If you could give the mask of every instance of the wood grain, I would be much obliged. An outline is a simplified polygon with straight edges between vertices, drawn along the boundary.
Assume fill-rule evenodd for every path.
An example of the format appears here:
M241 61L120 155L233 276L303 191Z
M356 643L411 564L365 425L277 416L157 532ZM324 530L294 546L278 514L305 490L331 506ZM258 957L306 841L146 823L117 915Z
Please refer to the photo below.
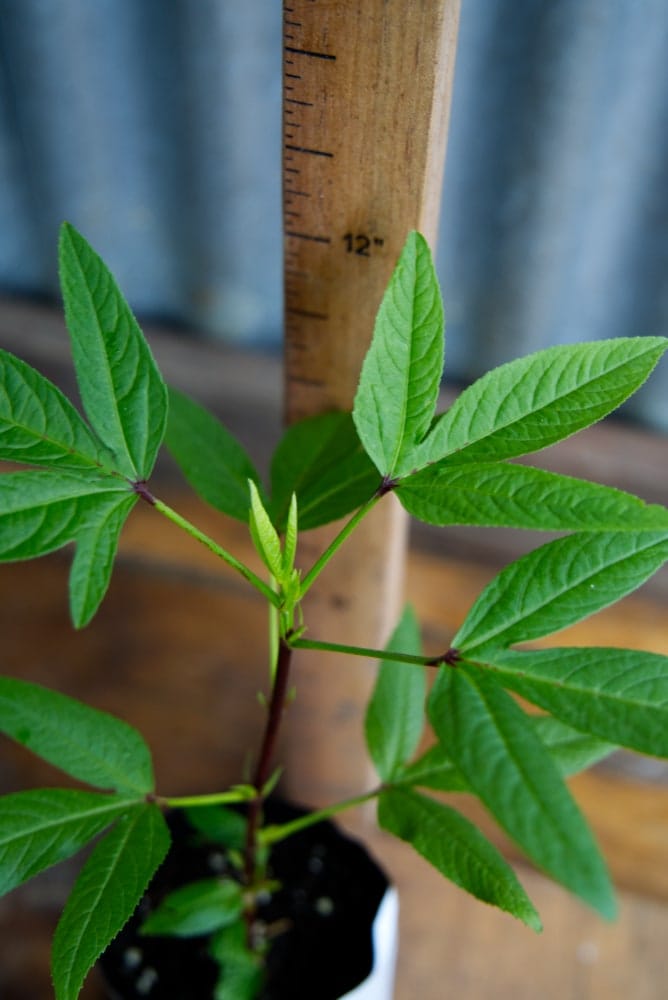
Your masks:
M459 0L372 0L331 3L291 0L284 5L284 183L286 300L286 409L288 421L331 409L349 409L382 295L409 230L419 228L434 246L436 240L459 11Z

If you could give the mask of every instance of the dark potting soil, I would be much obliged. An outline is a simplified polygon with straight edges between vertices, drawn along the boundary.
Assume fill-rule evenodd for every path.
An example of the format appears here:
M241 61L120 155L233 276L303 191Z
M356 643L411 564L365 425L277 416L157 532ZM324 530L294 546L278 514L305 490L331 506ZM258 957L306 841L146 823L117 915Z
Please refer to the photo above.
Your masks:
M269 926L280 928L268 954L262 1000L336 1000L368 977L373 962L372 923L389 882L361 844L343 834L330 822L321 822L273 846L268 875L282 885L258 911L258 917ZM207 954L208 937L188 938L138 936L139 926L166 894L191 881L231 873L221 845L202 842L179 813L169 818L174 843L155 876L136 914L112 943L100 962L112 999L127 1000L211 1000L219 968ZM279 801L270 801L265 809L268 823L285 823L304 812Z

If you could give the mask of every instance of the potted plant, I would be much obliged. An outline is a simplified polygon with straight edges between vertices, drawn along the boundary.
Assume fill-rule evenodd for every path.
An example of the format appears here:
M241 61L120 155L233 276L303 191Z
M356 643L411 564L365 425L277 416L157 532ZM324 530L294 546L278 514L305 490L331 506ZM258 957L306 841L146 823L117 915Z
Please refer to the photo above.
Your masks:
M5 795L0 802L0 885L4 892L94 842L63 912L53 943L53 980L57 1000L75 1000L89 970L110 945L131 972L140 966L142 949L160 945L190 970L188 997L245 1000L258 996L341 996L356 984L301 987L272 977L281 962L298 981L315 938L310 926L289 950L299 919L281 907L293 888L303 903L306 890L289 856L292 841L316 888L315 917L330 916L333 903L316 878L324 867L318 839L334 835L325 823L345 809L375 801L380 827L408 843L450 881L539 930L541 920L509 864L473 824L445 802L443 793L465 791L477 797L534 864L608 918L615 914L615 901L604 861L563 779L621 747L668 757L668 658L659 654L615 648L534 647L537 641L615 602L641 585L668 558L668 511L625 492L510 461L541 450L608 415L643 383L668 346L666 338L642 337L550 348L492 370L464 391L445 413L435 414L444 350L442 303L428 247L419 233L410 234L382 302L351 414L331 413L289 427L276 450L268 490L241 445L197 403L165 385L139 328L108 269L80 234L65 224L60 237L60 277L84 417L46 378L7 352L0 353L0 458L24 467L0 476L0 559L30 559L74 542L69 595L73 624L80 629L92 619L107 589L120 531L136 503L146 503L243 576L270 608L270 681L252 779L209 794L175 798L154 787L150 751L139 733L124 722L49 689L9 677L0 678L0 730L86 786L31 790ZM424 653L415 615L407 608L386 649L359 648L309 634L301 602L367 513L392 492L414 517L435 525L513 526L558 534L506 567L484 588L446 650ZM354 798L310 813L272 804L279 774L275 743L289 695L292 654L305 648L379 660L380 668L365 720L366 741L379 780ZM262 577L156 496L149 477L163 440L195 490L223 514L245 522L267 573ZM298 532L343 518L343 528L312 566L296 566ZM115 996L173 996L152 965L153 975L109 975ZM378 870L355 904L373 918L386 887ZM361 930L366 956L357 975L364 980L371 961L369 930ZM419 750L426 725L432 734L428 750ZM201 959L208 970L202 981L194 970Z

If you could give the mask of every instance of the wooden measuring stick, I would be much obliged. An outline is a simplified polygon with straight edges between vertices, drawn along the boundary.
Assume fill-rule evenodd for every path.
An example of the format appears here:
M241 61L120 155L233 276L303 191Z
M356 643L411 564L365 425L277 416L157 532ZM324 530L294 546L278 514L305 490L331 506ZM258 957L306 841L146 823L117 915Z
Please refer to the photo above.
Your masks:
M284 202L286 419L290 421L335 409L351 409L364 355L370 341L378 305L409 230L418 228L434 246L437 232L460 0L284 0L283 186ZM290 741L284 749L288 790L314 806L359 791L365 784L362 718L376 667L362 660L301 653L296 670L297 699L290 709ZM376 509L321 577L306 610L311 637L373 646L384 643L400 609L406 521L391 497ZM309 533L300 563L308 567L337 528Z

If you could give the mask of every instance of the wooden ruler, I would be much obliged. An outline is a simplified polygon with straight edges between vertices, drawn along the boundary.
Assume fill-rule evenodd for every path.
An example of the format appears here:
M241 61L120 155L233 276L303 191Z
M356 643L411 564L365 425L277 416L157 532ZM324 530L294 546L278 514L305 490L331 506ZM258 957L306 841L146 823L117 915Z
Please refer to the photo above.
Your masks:
M409 230L418 228L434 246L436 240L460 0L284 0L283 163L285 306L285 407L287 422L333 409L351 409L362 361L372 335L375 313ZM348 662L318 654L315 660L300 658L297 679L298 695L289 729L293 735L284 752L289 791L314 805L356 792L364 785L361 715L371 686L373 668L360 660ZM385 501L363 525L352 546L340 551L312 593L308 622L311 636L373 646L384 642L400 606L406 522L396 504ZM308 565L329 539L327 531L310 534L301 563Z
M334 408L351 408L362 359L369 342L378 305L408 231L417 227L433 244L437 233L459 4L458 0L286 0L284 7L284 43L283 168L285 256L286 402L288 420Z

